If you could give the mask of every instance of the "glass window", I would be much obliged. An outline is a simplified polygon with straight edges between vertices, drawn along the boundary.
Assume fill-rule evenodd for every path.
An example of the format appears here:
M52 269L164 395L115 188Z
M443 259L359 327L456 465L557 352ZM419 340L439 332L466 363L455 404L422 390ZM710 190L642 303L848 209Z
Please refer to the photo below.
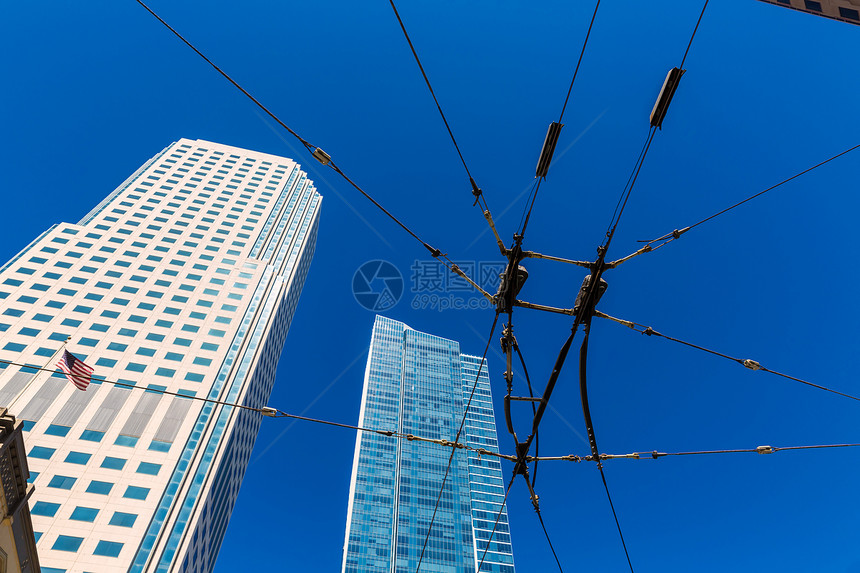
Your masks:
M127 346L126 344L116 343L118 342L113 342L108 345L107 349L110 350L122 352L126 350Z
M28 455L29 457L39 459L50 459L53 454L56 450L55 448L49 448L41 446L34 446L30 451Z
M139 438L125 435L119 435L116 439L114 443L116 445L128 447L135 447L137 443Z
M159 376L168 377L173 377L176 371L172 369L161 367L156 370L155 375Z
M31 514L34 515L49 517L53 517L56 513L60 506L60 504L41 501L37 501L32 507L31 510Z
M48 487L69 490L72 488L77 478L68 476L54 475L48 484Z
M64 535L59 535L52 547L52 549L60 551L77 552L84 538Z
M184 357L184 355L180 353L173 352L169 352L165 354L165 359L173 361L181 361Z
M114 484L112 483L94 480L93 480L88 487L86 491L90 493L100 494L105 495L109 494Z
M148 449L150 451L164 452L168 452L172 444L170 442L166 442L157 440L152 440L152 441Z
M115 512L111 518L109 524L111 525L123 527L133 527L137 517L137 515L128 513L120 512Z
M52 424L46 429L45 434L64 437L68 434L71 427Z
M100 467L108 469L117 470L122 470L127 460L120 458L107 456L103 461Z
M82 440L94 442L100 442L103 438L105 434L104 432L92 430L86 430L81 434L80 439Z
M88 462L92 454L80 452L70 451L67 455L64 461L70 463L84 465Z
M158 464L146 462L141 462L137 470L137 473L154 476L158 474L162 464Z
M72 520L87 522L93 523L99 511L98 509L79 506L77 506L73 511L70 517L71 521Z
M136 486L128 486L123 496L124 498L140 500L145 500L149 492L149 488L145 488Z
M126 367L126 370L136 372L144 372L146 365L144 364L130 362Z

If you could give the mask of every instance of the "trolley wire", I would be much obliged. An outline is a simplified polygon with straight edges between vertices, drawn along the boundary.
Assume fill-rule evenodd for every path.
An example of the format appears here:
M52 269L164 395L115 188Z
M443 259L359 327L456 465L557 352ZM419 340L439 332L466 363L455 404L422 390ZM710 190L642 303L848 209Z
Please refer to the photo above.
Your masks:
M451 128L434 91L427 74L421 62L416 50L393 0L389 0L391 6L406 40L407 41L429 91L434 101L452 142L454 145L461 162L470 180L475 198L476 204L480 202L483 196L472 175ZM484 198L481 207L483 211L489 211L489 209Z
M580 53L572 77L560 114L559 119L557 123L561 124L568 103L578 74L597 14L600 4L600 0L597 0ZM524 214L521 218L521 229L517 234L524 238L525 233L537 196L540 187L540 183L545 177L536 177L537 182L532 194L526 202L527 212L524 208Z
M770 369L751 359L743 359L735 357L689 342L663 334L648 326L633 322L615 318L605 314L596 312L595 316L613 321L645 335L663 338L685 346L726 359L739 364L753 371L762 371L815 388L860 402L860 397L849 394L780 372Z
M444 490L459 440L463 430L473 397L477 388L478 382L486 360L486 356L493 337L500 313L496 310L490 333L484 350L476 377L468 399L466 403L461 421L453 442L454 446L451 451L443 477L442 483L435 503L430 523L428 526L416 569L417 573L420 569L438 509Z
M231 77L206 56L141 0L134 0L139 4L177 37L252 101L264 112L292 135L297 138L316 160L330 167L375 206L411 236L421 243L424 248L428 250L434 258L441 259L446 266L453 271L452 266L456 266L443 252L432 246L422 239L412 230L399 219L386 209L377 201L343 172L335 163L330 156L319 147L311 144L288 126L276 115L255 98Z
M267 417L276 418L286 418L310 422L318 424L376 434L410 441L425 442L455 449L463 449L472 451L480 455L490 456L515 462L518 457L488 450L484 448L477 448L464 443L454 442L443 439L434 439L397 431L366 427L293 414L271 407L256 407L243 404L189 395L171 391L141 386L92 376L91 380L96 383L104 383L133 390L142 390L146 392L172 396L201 402L253 411ZM16 366L27 369L66 376L63 371L0 359L0 364Z
M658 238L647 241L639 241L647 244L634 253L615 262L616 265L629 259L644 253L653 251L677 239L690 230L732 210L791 181L840 157L860 148L860 143L847 149L785 179L775 184L709 216L681 229L677 229ZM662 243L652 247L653 243L663 242Z
M633 567L629 554L620 524L608 487L602 465L598 463L598 466L602 480L618 531L623 547L631 573L635 572L634 571Z
M707 450L672 452L663 452L656 450L630 453L626 454L600 454L600 461L623 459L647 460L651 459L655 460L664 457L679 456L709 455L743 453L755 453L763 455L784 451L843 448L860 447L860 443L839 443L837 444L826 444L791 446L779 446L761 445L754 448ZM541 458L542 461L572 461L578 463L585 461L595 461L591 455L579 456L571 454L566 456L546 456Z
M561 123L579 70L593 26L601 0L597 0L595 7L583 44L574 72L570 84L559 118L558 123Z

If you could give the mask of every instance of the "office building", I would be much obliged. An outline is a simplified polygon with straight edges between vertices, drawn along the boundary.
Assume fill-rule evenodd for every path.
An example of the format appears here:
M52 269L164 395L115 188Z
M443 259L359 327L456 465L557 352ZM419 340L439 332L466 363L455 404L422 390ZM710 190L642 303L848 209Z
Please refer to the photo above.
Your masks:
M857 25L860 24L860 0L759 0L761 1L829 18Z
M486 362L478 377L480 358L461 354L459 343L414 330L400 322L376 316L365 375L359 422L359 426L394 431L434 439L453 440L464 416L465 407L477 376L478 383L468 412L461 442L498 453L498 448L490 386ZM440 445L394 438L367 432L358 432L351 481L342 572L347 573L415 572L440 490L451 449ZM483 556L482 572L513 573L514 569L507 513L503 503L505 488L499 459L457 449L421 563L421 570L436 573L474 573ZM491 543L487 544L498 512L502 512Z
M14 420L16 419L0 409L0 489L0 507L2 514L0 521L0 572L37 573L40 569L33 528L28 503L34 489L32 484L28 484L29 473L23 438L23 424Z
M266 405L275 377L276 366L314 252L321 198L301 168L292 160L203 141L182 139L155 155L77 223L59 223L49 228L0 269L0 388L0 404L23 422L34 491L30 504L43 573L95 571L212 571L261 421L260 413L188 398L198 397L259 407ZM60 374L34 371L18 364L53 368L68 337L67 350L96 369L94 376L129 386L93 382L85 392L77 389Z

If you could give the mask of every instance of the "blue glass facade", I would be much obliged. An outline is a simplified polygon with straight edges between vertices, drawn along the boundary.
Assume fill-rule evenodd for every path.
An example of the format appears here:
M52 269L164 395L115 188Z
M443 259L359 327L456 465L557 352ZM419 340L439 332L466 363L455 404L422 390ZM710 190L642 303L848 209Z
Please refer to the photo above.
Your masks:
M447 448L424 442L400 440L369 433L358 433L353 467L343 565L343 573L415 572L451 451ZM365 377L359 426L388 429L433 439L454 439L466 406L481 359L460 354L459 343L413 330L402 323L378 316L375 323ZM498 461L456 451L422 561L422 570L444 573L475 573L504 494L501 470ZM498 452L489 382L485 365L471 406L463 437L468 444ZM513 573L513 560L506 515L504 511L481 571Z

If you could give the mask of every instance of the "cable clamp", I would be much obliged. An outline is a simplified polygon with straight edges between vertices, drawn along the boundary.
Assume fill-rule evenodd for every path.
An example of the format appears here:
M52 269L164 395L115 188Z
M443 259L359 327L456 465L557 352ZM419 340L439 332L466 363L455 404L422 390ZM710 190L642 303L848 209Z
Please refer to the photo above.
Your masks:
M312 156L323 165L328 165L331 161L331 156L324 151L320 147L315 147L312 153Z
M762 445L764 446L759 446L756 448L756 452L760 454L770 454L775 452L775 449L773 447L766 445Z
M747 368L755 371L757 370L761 370L762 366L756 361L750 359L746 359L741 363Z
M657 333L655 331L649 326L650 327L646 327L646 329L642 331L642 333L647 335L650 336Z
M274 408L268 407L263 407L259 409L259 411L263 416L272 417L276 417L278 413L278 410Z
M655 450L656 451L652 451L651 455L652 459L656 459L667 455L666 453L662 453Z

